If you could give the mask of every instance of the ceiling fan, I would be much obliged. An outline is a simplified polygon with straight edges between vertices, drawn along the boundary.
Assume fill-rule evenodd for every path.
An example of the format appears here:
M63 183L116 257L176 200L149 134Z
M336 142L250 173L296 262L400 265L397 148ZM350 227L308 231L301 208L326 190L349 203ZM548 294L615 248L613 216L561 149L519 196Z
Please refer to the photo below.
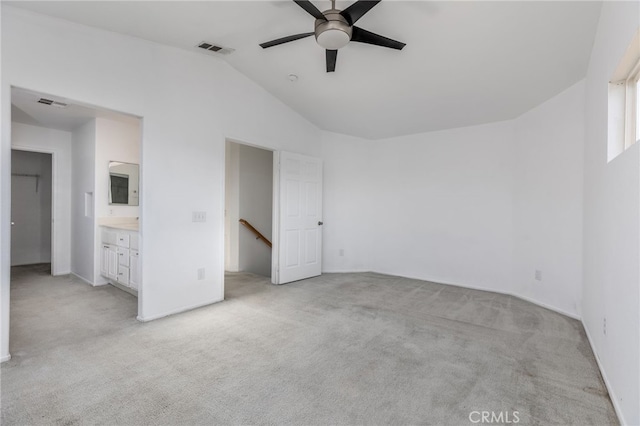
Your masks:
M287 36L259 44L263 49L315 35L316 42L326 50L326 72L335 72L338 49L347 45L350 41L364 43L402 50L406 44L368 31L353 25L364 15L382 0L358 0L342 11L335 8L335 0L331 0L331 9L322 12L308 0L293 0L297 4L315 18L315 31Z

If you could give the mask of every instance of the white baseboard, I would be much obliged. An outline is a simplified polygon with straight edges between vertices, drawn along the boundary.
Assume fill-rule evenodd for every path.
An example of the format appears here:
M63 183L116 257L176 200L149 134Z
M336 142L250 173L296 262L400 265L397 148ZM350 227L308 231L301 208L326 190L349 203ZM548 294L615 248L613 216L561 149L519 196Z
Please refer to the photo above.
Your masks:
M89 280L73 272L70 272L70 276L71 275L90 285L93 286L94 286L94 283L93 283Z
M5 355L7 356L0 357L0 363L3 363L9 361L11 359L11 355L9 354Z
M599 369L613 405L619 421L622 426L628 425L627 421L626 421L621 408L619 405L618 399L612 387L595 348L591 335L588 328L584 322L582 322L586 334L591 348L597 363Z
M451 286L500 294L511 296L531 303L577 320L581 320L581 316L575 313L571 313L555 306L524 296L510 292L507 292L485 287L447 282L442 281L437 279L433 279L409 276L390 274L382 272L372 271L372 272L390 276L398 276L404 278L430 282L437 284L441 284Z
M397 277L429 282L435 284L439 284L456 287L482 291L503 294L507 294L491 288L489 288L480 286L464 284L454 283L436 279L406 275L400 275L377 271L369 271L371 272L392 277Z
M362 273L371 272L370 270L366 269L358 270L360 269L325 269L327 270L322 270L322 273Z
M119 289L136 297L138 297L138 291L136 290L121 284L117 282L108 282L104 284L99 284L99 286L107 285L108 284L113 286Z
M581 316L575 313L572 313L564 310L542 302L536 300L531 298L512 293L503 293L510 295L514 297L528 302L542 307L577 320L581 321L582 320Z
M149 316L144 316L138 315L136 320L143 322L147 322L173 315L181 313L199 308L223 301L225 299L216 299L211 301L210 301L180 308L163 313Z

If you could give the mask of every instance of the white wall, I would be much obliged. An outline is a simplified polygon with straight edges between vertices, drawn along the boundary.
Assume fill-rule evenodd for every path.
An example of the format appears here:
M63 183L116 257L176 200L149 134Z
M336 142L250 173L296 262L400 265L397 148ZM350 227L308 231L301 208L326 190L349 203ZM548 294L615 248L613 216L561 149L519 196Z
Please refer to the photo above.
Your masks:
M142 295L139 299L139 319L148 320L221 300L224 266L224 143L226 138L275 149L317 156L320 152L319 130L247 78L222 61L196 52L190 52L35 14L8 6L3 3L0 7L2 11L2 124L9 121L9 89L12 85L142 117L141 172ZM2 254L3 345L0 354L8 357L8 273L8 256ZM2 206L7 205L9 192L7 181L10 177L4 166L10 139L8 132L3 131L0 151ZM193 211L207 211L207 222L194 224L191 220ZM197 268L206 269L206 281L197 281ZM8 222L9 212L2 208L0 223ZM43 40L56 49L41 49ZM9 232L5 225L2 236Z
M582 231L584 115L584 82L580 82L515 120L514 198L513 261L512 292L518 295L575 316L580 315L582 276ZM541 280L535 280L535 270L541 271Z
M256 148L245 145L239 145L239 218L245 219L268 239L272 242L272 218L273 180L273 155L272 151ZM264 276L271 277L271 249L262 241L256 239L255 235L244 226L240 226L239 233L239 270L250 272Z
M373 227L373 220L377 213L376 209L378 205L376 197L377 189L373 180L378 174L385 174L384 170L376 170L371 163L373 155L370 151L371 141L349 136L324 131L322 137L323 159L323 240L322 267L324 272L344 272L369 271L373 269L373 246L376 242L377 229Z
M640 251L640 147L636 144L607 164L607 103L608 82L640 25L640 2L604 2L586 79L584 174L584 253L582 318L609 387L611 397L624 424L640 424ZM606 317L606 335L603 329L603 322Z
M95 243L95 178L96 120L91 121L72 132L72 159L71 164L72 176L71 215L72 219L71 234L71 272L91 284L94 284L94 270L95 261L94 257Z
M510 291L510 282L512 247L513 123L506 122L423 134L378 141L364 141L326 133L324 138L325 188L324 269L329 270L373 270L378 272L498 291ZM353 240L361 240L357 247ZM344 249L344 256L340 256L340 249Z
M45 152L53 154L53 168L55 172L54 193L54 221L53 225L54 243L52 263L52 275L59 275L68 274L71 270L71 133L63 131L28 125L14 122L11 126L11 139L13 148L39 152Z
M376 171L374 196L378 200L373 228L376 234L373 262L379 272L418 278L444 283L501 291L509 288L512 250L512 226L513 125L511 121L384 140L375 144L373 164Z
M12 150L12 198L11 205L13 225L11 243L11 265L25 265L51 262L52 200L52 154Z
M581 82L529 112L512 121L375 141L370 141L329 133L323 133L323 155L325 162L324 235L323 268L325 272L367 270L513 294L574 316L579 316L582 277L582 162L584 86ZM542 271L542 282L534 279L535 269Z

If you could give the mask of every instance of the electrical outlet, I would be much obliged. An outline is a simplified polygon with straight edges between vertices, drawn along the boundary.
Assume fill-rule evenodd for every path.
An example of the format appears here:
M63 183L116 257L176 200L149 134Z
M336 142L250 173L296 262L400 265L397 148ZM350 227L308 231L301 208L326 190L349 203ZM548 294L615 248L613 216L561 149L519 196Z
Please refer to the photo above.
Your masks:
M344 249L339 249L339 256L343 257L344 255Z
M541 270L535 270L534 276L535 280L540 281L542 281L542 274Z
M206 212L204 211L193 211L192 214L192 222L206 222Z
M604 317L603 320L603 333L606 337L607 332L606 327L606 317Z
M197 274L198 280L204 280L205 278L205 268L200 268L197 270Z

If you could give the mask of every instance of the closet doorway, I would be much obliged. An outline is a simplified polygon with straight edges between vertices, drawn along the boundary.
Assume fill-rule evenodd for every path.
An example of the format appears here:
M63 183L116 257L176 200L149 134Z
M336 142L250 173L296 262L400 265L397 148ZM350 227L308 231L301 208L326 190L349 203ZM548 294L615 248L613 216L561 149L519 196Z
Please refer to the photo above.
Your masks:
M54 237L52 224L53 200L52 194L53 178L53 154L49 153L26 151L13 149L11 159L11 266L22 266L33 265L38 268L41 273L46 270L50 274L55 269L54 260Z

